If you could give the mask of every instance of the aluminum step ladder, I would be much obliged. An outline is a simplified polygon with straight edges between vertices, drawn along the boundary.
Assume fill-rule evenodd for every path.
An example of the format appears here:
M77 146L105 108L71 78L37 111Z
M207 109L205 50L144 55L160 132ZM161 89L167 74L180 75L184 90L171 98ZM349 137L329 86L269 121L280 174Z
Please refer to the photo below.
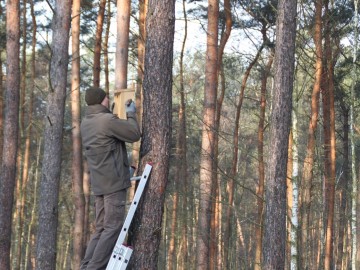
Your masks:
M107 266L106 270L125 270L127 267L131 257L133 250L132 248L124 244L127 234L133 218L139 202L143 192L151 171L152 167L149 163L145 167L145 168L141 177L132 177L131 180L140 180L140 181L129 209L124 223L112 253Z

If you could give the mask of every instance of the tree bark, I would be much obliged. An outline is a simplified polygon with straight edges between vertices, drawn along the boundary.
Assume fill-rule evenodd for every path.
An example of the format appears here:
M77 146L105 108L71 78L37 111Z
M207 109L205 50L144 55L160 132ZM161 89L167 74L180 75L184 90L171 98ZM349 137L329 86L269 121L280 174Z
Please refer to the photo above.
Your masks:
M42 174L40 186L39 211L39 223L37 235L37 242L36 255L37 259L36 268L40 270L55 269L56 263L56 251L58 216L58 202L61 165L62 144L65 102L66 96L67 71L68 59L69 35L71 20L71 0L62 0L56 2L56 6L53 25L53 34L51 50L52 52L49 83L50 87L48 95L44 137L44 152L42 164Z
M161 232L161 225L163 217L164 197L167 183L169 167L171 127L172 73L174 32L175 18L175 0L169 0L160 1L154 0L150 0L148 14L146 20L147 37L146 46L144 85L144 104L143 135L141 145L142 164L145 165L146 162L152 162L153 166L152 172L145 191L135 216L134 223L130 237L131 243L134 247L134 252L130 262L132 269L156 269L158 261L158 250L160 242Z
M20 31L19 8L19 0L8 0L6 6L6 32L7 38L6 45L7 61L6 59L7 67L6 71L7 77L6 82L5 105L5 113L3 129L3 151L0 175L0 264L0 269L10 269L10 250L11 240L12 210L14 199L14 190L16 178L16 162L18 137L19 129L18 125L19 117L19 113L20 67L19 59L20 43Z
M288 154L288 142L291 123L292 99L292 95L295 55L296 17L297 0L280 0L278 4L278 14L276 28L276 41L275 56L273 105L271 120L270 139L270 143L272 150L269 160L266 195L266 206L265 213L263 249L263 269L284 269L285 265L286 220L286 181Z
M202 140L202 146L200 166L200 189L197 232L197 249L196 253L197 257L196 265L196 269L209 269L209 258L210 252L209 247L211 210L211 200L213 179L214 137L215 113L216 105L217 87L218 77L217 79L218 51L218 30L219 8L219 4L218 0L208 0L208 17L207 40L205 76L204 102L203 115Z
M104 18L105 10L106 0L100 0L99 5L99 12L97 18L96 30L95 37L94 59L93 68L93 86L98 87L100 86L100 75L101 67L100 63L101 55L101 47L102 35Z
M71 105L72 127L72 182L74 210L73 240L72 265L75 269L79 269L83 255L84 248L83 243L83 236L85 209L85 202L83 188L83 175L82 144L80 130L81 109L80 92L80 26L80 0L73 0L72 7L72 53L71 86Z

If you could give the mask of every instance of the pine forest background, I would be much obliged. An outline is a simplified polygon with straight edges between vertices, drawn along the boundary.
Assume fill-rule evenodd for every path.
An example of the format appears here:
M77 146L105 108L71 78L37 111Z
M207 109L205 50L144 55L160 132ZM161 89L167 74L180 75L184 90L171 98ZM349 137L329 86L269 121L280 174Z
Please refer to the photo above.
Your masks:
M0 154L2 160L0 179L0 269L78 269L93 227L94 199L90 194L89 175L83 159L78 125L85 108L84 93L87 87L94 85L102 87L114 102L115 90L127 88L135 89L139 120L143 131L142 142L127 146L132 162L141 170L147 161L155 163L148 188L135 218L129 241L134 247L131 269L360 269L360 225L359 158L360 152L359 99L358 0L141 0L137 1L123 0L46 0L1 0L0 5ZM277 81L283 74L289 84L283 90L291 95L278 94ZM275 167L272 156L278 154L287 160L279 167ZM277 116L278 99L284 102L278 111L284 113L285 121ZM296 31L291 21L291 10L296 11ZM294 71L283 66L279 58L294 67ZM273 177L278 172L285 172L284 177ZM283 36L277 42L277 32ZM287 53L296 58L284 57Z

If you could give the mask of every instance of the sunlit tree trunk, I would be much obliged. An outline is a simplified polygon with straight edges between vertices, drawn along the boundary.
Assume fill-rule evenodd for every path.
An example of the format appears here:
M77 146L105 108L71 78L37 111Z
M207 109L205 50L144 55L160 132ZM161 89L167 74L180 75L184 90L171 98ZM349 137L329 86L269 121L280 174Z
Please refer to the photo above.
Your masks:
M152 161L153 167L150 178L135 215L130 236L131 245L135 248L130 262L132 269L157 269L158 259L158 250L160 243L164 206L165 193L169 171L170 146L172 110L171 104L172 98L172 76L173 54L174 31L175 21L175 0L170 0L160 1L154 0L150 0L148 14L146 20L146 27L147 31L144 82L144 98L143 133L140 151L142 155L141 164Z
M98 87L100 86L100 75L101 67L100 63L101 55L101 47L103 27L104 17L105 12L106 0L100 0L99 5L99 12L97 18L95 37L94 59L93 68L93 86Z
M42 164L42 175L40 185L39 212L39 223L37 235L36 261L36 269L41 270L55 269L56 265L56 252L58 217L58 202L60 178L62 154L62 144L66 91L68 60L69 34L71 19L71 0L62 0L56 2L55 15L54 14L52 44L51 48L52 54L49 79L50 85L47 101L47 109L45 118L44 145L44 152Z
M316 0L315 5L315 17L314 38L316 58L315 69L315 82L314 82L311 100L311 116L309 124L307 146L306 151L306 155L303 166L301 186L301 196L299 208L300 208L300 231L299 262L299 269L306 269L309 265L308 260L310 252L308 247L309 241L308 235L309 231L309 222L311 198L311 194L310 194L313 176L314 158L316 139L316 133L319 110L319 99L322 76L322 21L322 0Z
M210 269L216 269L217 262L222 261L222 259L220 248L222 245L221 241L220 232L220 200L219 201L221 189L220 182L218 179L218 150L220 126L220 119L222 107L223 102L225 94L225 76L223 68L223 58L224 50L231 33L232 25L231 4L229 0L224 0L225 25L225 29L222 31L219 45L218 54L218 81L220 78L220 92L217 97L216 104L215 126L214 141L214 154L213 187L213 194L212 196L214 199L212 203L211 232L210 240Z
M3 131L3 151L0 175L0 264L0 269L10 269L10 254L11 236L12 210L14 199L14 192L16 177L16 159L18 147L17 148L19 128L18 124L19 118L18 109L19 111L20 69L19 57L20 47L20 37L19 4L19 0L8 0L6 6L6 33L7 37L6 46L6 52L7 56L6 65L6 75L5 112Z
M325 249L325 257L324 266L325 270L329 270L333 268L333 261L334 217L335 191L335 164L336 160L335 139L335 118L334 95L334 59L332 51L332 45L333 43L330 36L330 14L328 9L329 1L325 0L325 15L326 19L325 44L326 42L325 51L327 65L323 67L327 70L326 84L323 96L324 111L323 109L324 117L324 132L325 172L325 191L326 215L325 222L326 220Z
M296 20L297 0L280 0L277 7L278 14L276 26L276 45L275 52L274 85L270 134L270 143L272 150L268 163L268 175L266 179L267 187L265 194L266 200L263 247L263 269L284 269L285 265L286 220L286 181L288 154L288 142L291 123L292 101L292 93L294 72L295 52Z
M127 79L128 57L129 38L130 16L130 0L117 0L117 36L116 49L115 80L115 86L116 90L127 89Z
M82 146L80 130L81 107L80 96L80 39L79 41L80 33L80 0L73 0L72 13L72 58L71 81L71 105L72 127L72 180L74 211L73 240L72 265L75 269L79 269L83 254L84 249L83 244L83 231L84 227L85 205L83 189L83 175Z
M218 80L217 76L218 52L218 30L219 8L219 4L218 0L208 0L208 17L207 42L205 72L205 80L204 99L203 116L202 139L202 147L200 163L200 189L197 232L196 246L196 269L209 269L209 264L210 246L209 246L211 214L212 210L211 195L212 195L213 177L214 131L216 107L217 85Z

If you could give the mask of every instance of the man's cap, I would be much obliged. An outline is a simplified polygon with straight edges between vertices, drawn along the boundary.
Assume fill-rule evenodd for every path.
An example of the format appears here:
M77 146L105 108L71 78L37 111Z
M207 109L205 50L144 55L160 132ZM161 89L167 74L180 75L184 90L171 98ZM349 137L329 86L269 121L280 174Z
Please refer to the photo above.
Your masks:
M106 93L103 89L96 87L91 87L87 89L85 95L85 100L88 106L89 105L101 104L105 97L106 97Z

